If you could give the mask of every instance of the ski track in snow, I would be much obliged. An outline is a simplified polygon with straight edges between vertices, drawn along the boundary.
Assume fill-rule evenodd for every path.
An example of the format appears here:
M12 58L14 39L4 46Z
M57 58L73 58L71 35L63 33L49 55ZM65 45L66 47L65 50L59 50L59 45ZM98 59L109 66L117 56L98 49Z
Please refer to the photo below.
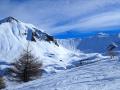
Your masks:
M38 80L32 81L25 84L23 84L15 88L9 88L6 90L120 90L120 63L116 58L112 60L109 58L105 58L100 61L101 62L97 62L87 65L85 65L70 69L71 70L66 70L62 72L58 73L57 74L44 77Z

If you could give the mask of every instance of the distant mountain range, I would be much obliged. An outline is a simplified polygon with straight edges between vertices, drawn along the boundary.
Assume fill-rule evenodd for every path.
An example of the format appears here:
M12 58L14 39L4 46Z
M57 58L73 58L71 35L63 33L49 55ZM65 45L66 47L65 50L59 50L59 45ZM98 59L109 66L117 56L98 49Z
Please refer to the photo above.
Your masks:
M54 37L61 39L75 38L85 38L90 36L94 36L100 33L106 33L110 35L114 35L120 33L120 28L111 28L113 29L105 30L100 30L96 31L98 30L90 31L81 31L80 33L80 30L71 30L60 33L53 34Z

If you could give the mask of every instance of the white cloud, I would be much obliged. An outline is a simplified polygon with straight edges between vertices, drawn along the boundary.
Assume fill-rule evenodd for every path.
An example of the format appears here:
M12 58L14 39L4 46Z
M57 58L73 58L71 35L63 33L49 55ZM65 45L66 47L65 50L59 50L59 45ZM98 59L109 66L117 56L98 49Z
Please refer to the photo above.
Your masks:
M100 28L115 26L119 26L120 20L120 10L119 12L120 6L120 0L28 0L24 1L22 0L21 2L17 0L0 0L1 5L0 6L0 18L2 18L11 15L21 20L26 22L35 24L36 25L42 29L49 33L53 33L62 32L76 28L77 28L81 31L86 30L91 30L92 28L96 28L96 30Z
M108 31L110 27L115 27L113 26L118 27L120 28L120 11L115 11L113 12L106 12L99 14L90 16L90 17L80 19L79 21L73 23L67 24L67 25L54 28L53 32L57 31L55 30L61 30L58 32L64 32L66 30L67 31L73 29L75 29L78 28L76 29L83 32L84 31L92 30L90 31L99 30L101 29L99 28L108 28Z

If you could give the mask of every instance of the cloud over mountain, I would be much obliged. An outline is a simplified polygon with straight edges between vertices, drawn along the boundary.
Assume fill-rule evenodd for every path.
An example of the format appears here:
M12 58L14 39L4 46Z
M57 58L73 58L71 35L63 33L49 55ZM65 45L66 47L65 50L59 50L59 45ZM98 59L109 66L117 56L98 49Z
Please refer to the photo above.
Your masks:
M95 29L96 30L103 28L107 28L116 27L120 28L119 22L120 20L120 1L118 0L95 0L75 0L77 1L71 0L48 0L7 0L1 0L0 3L1 3L0 8L0 14L1 12L0 18L3 18L7 16L13 16L23 21L32 23L36 25L40 28L46 30L46 32L53 34L56 33L67 31L72 29L82 31L91 30Z

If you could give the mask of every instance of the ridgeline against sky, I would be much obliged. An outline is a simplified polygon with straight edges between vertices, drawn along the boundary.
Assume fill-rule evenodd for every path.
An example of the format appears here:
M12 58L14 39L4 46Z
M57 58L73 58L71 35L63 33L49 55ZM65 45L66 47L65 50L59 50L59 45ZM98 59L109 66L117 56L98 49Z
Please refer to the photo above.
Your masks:
M84 32L91 31L106 30L110 30L111 28L115 30L119 30L120 26L120 0L0 0L0 19L10 16L12 16L26 22L34 24L45 31L46 32L52 34L60 33L71 30L76 31Z

